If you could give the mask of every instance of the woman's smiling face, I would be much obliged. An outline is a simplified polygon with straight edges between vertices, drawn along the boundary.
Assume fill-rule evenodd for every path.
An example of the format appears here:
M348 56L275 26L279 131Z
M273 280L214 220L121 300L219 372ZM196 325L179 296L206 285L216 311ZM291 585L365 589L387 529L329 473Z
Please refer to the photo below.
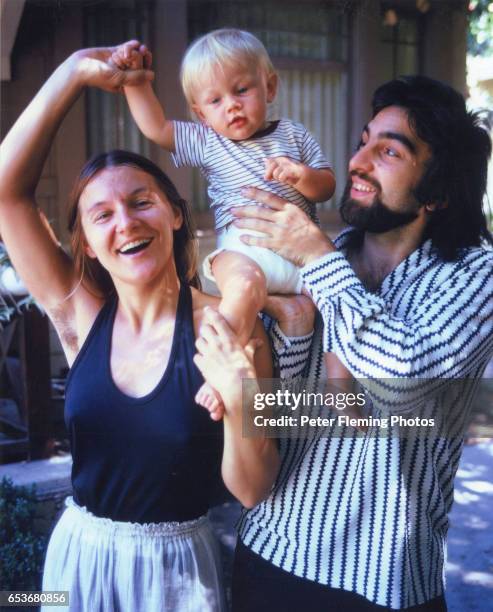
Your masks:
M84 189L79 200L82 228L84 233L86 254L92 258L96 258L109 273L115 283L145 284L161 278L160 274L175 270L173 255L173 231L179 228L182 222L181 214L175 210L157 185L153 177L141 170L131 166L122 165L107 168L97 173Z

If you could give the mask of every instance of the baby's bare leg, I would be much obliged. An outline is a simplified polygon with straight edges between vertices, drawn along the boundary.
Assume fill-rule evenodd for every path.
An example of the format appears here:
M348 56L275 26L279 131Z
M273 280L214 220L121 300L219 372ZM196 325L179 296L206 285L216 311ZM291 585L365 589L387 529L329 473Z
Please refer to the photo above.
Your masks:
M214 259L212 263L212 270L222 297L219 307L219 312L223 315L243 346L248 343L254 328L258 313L264 305L267 297L266 282L265 276L261 269L255 262L245 255L231 251L222 251ZM221 400L209 384L204 383L196 395L196 402L209 410L212 414L220 408ZM270 364L260 364L262 369L270 368ZM256 367L260 366L256 361Z
M266 280L263 271L253 260L243 254L230 251L221 251L214 260L212 264L212 270L222 297L218 311L225 317L231 327L238 336L241 344L246 345L252 333L258 313L263 307L267 298Z

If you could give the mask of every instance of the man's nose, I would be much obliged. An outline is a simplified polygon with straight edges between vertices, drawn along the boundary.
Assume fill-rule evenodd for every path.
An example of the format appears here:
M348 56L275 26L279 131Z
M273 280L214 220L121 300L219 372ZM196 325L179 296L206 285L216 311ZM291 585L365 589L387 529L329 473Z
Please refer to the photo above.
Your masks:
M362 144L356 151L353 155L349 163L349 172L358 170L368 172L373 169L373 161L370 148Z

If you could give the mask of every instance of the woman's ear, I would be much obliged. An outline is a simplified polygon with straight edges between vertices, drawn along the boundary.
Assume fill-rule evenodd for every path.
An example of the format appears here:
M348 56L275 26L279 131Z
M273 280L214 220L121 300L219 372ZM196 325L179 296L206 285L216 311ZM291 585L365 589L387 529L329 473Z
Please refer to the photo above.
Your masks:
M278 77L276 73L273 73L268 76L267 81L267 102L269 103L273 102L275 98L277 93L278 83Z
M92 259L96 259L97 257L93 250L92 249L87 242L85 238L83 238L83 248L84 252L88 257Z
M173 226L173 230L177 230L181 228L183 224L183 217L182 213L180 209L174 206L173 207L174 219Z

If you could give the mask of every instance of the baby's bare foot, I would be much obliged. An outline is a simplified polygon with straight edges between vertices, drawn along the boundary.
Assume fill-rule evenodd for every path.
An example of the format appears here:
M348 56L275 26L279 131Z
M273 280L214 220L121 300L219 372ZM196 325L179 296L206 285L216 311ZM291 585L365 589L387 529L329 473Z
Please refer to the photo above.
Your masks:
M218 421L224 416L224 405L221 397L214 388L207 383L204 383L198 391L195 397L196 403L207 409L210 413L211 419Z

